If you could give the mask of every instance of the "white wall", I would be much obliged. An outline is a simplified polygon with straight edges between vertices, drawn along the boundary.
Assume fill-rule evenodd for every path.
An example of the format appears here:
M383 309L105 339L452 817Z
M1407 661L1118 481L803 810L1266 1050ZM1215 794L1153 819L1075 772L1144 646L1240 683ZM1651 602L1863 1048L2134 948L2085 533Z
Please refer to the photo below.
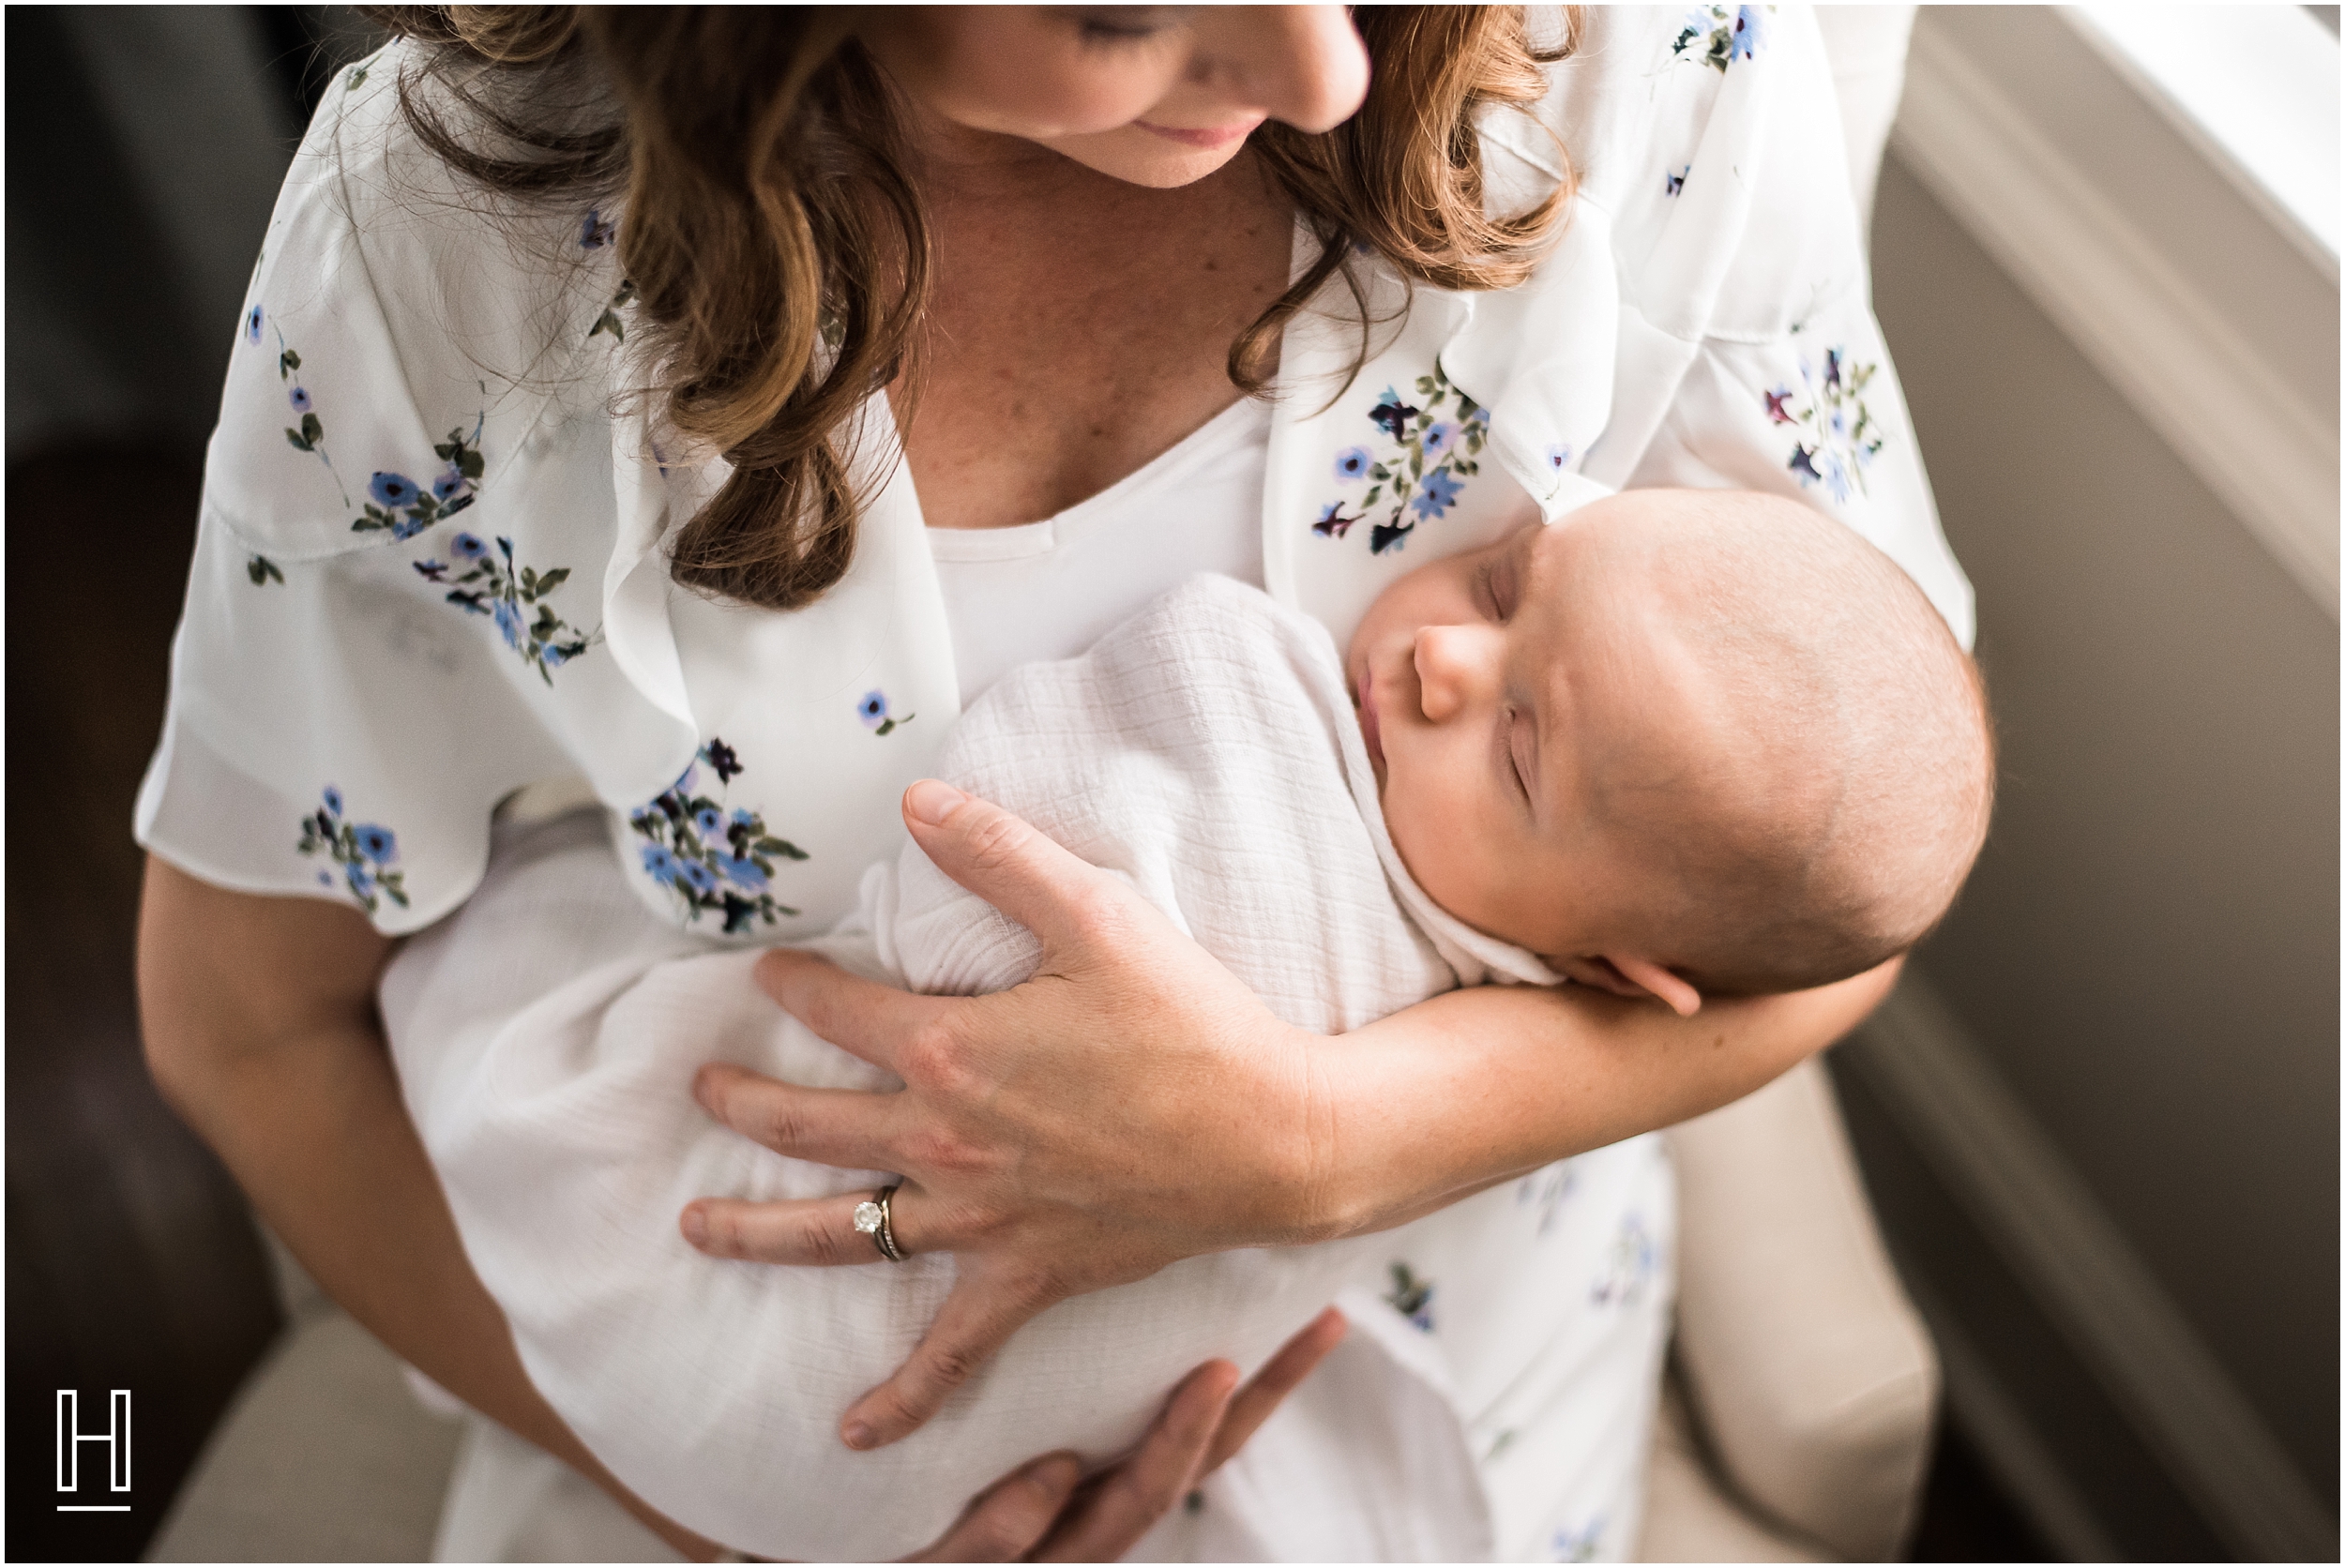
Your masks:
M1914 157L1893 154L1879 194L1873 241L1876 303L1908 393L1950 540L1979 591L1980 647L2003 736L2002 796L1990 843L1960 904L1915 966L2110 1227L2328 1512L2333 1549L2337 1472L2338 642L2336 618L2153 424L2139 390L2121 389L2004 264L1916 175ZM2143 138L2112 130L2109 83L2064 57L2043 14L1997 9L1922 18L2045 112L2039 130L2081 114L2127 163L2100 186L2137 216L2207 184L2206 171L2146 167ZM2337 321L2335 283L2269 273L2271 246L2224 247L2232 209L2207 193L2180 250L2187 269L2221 276L2232 254L2235 314L2258 361L2336 406ZM1916 1218L1905 1252L1921 1275L1972 1266ZM2023 1395L2044 1383L2012 1334L2003 1377ZM2095 1486L2078 1457L2084 1500L2107 1510L2120 1492ZM2089 1364L2092 1329L2069 1323L2067 1351ZM2000 1354L1994 1324L1971 1324L1989 1363Z

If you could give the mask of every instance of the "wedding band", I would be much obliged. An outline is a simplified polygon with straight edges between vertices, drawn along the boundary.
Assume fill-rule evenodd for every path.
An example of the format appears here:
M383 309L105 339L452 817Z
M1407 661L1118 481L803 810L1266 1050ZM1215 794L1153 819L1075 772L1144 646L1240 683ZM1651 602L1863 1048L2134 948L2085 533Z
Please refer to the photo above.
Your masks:
M880 1254L888 1261L901 1263L908 1257L898 1244L892 1233L892 1199L901 1184L891 1184L874 1193L873 1198L858 1204L853 1214L854 1229L858 1232L870 1235Z

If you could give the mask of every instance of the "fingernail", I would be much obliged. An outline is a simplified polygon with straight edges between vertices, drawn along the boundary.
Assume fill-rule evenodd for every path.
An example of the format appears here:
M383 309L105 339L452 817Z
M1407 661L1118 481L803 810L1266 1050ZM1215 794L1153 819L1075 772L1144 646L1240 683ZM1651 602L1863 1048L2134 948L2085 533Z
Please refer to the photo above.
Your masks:
M865 1423L859 1420L850 1420L842 1428L842 1437L847 1446L857 1451L872 1446L873 1435L871 1428Z
M940 826L967 798L963 792L940 781L930 779L917 782L907 792L906 804L913 815L930 825Z
M708 1229L704 1213L699 1206L692 1206L685 1210L681 1222L681 1229L688 1242L697 1247L704 1246Z

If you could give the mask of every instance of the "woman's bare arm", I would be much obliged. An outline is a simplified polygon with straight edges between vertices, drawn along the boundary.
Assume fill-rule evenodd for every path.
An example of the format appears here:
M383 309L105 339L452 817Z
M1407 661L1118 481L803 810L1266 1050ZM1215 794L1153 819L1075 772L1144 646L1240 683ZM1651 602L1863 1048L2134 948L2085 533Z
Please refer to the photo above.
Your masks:
M502 1315L466 1261L447 1206L399 1092L375 1007L375 984L393 948L356 911L322 901L242 895L211 886L150 855L141 912L137 975L148 1064L164 1096L227 1164L263 1217L330 1295L404 1360L472 1407L582 1470L687 1555L706 1559L719 1549L640 1503L611 1477L529 1383Z
M1584 988L1487 988L1438 998L1334 1039L1289 1027L1122 881L1091 867L1000 807L930 782L907 792L906 824L940 868L1036 932L1043 950L1036 975L1012 990L977 998L919 997L854 977L807 954L777 949L760 962L760 983L818 1034L898 1074L907 1087L891 1094L799 1089L725 1065L704 1068L696 1091L713 1116L789 1156L903 1174L892 1229L906 1248L956 1253L956 1287L909 1362L847 1412L841 1433L852 1447L880 1446L914 1430L1023 1322L1057 1301L1145 1276L1179 1259L1231 1247L1308 1242L1390 1227L1547 1163L1717 1108L1759 1086L1855 1025L1888 990L1895 965L1819 991L1710 1005L1690 1018ZM856 1195L793 1202L696 1201L682 1218L687 1238L719 1255L793 1264L870 1262L872 1247L851 1229Z

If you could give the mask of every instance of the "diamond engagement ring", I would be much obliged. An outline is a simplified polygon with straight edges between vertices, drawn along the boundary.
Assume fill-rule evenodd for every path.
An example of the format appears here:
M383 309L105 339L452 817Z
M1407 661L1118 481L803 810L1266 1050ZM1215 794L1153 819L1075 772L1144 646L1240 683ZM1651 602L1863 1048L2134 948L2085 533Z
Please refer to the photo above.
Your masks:
M903 1262L907 1256L897 1244L892 1232L891 1201L901 1184L892 1184L875 1192L873 1198L858 1204L853 1214L854 1228L857 1232L871 1236L875 1245L883 1257L892 1262Z

